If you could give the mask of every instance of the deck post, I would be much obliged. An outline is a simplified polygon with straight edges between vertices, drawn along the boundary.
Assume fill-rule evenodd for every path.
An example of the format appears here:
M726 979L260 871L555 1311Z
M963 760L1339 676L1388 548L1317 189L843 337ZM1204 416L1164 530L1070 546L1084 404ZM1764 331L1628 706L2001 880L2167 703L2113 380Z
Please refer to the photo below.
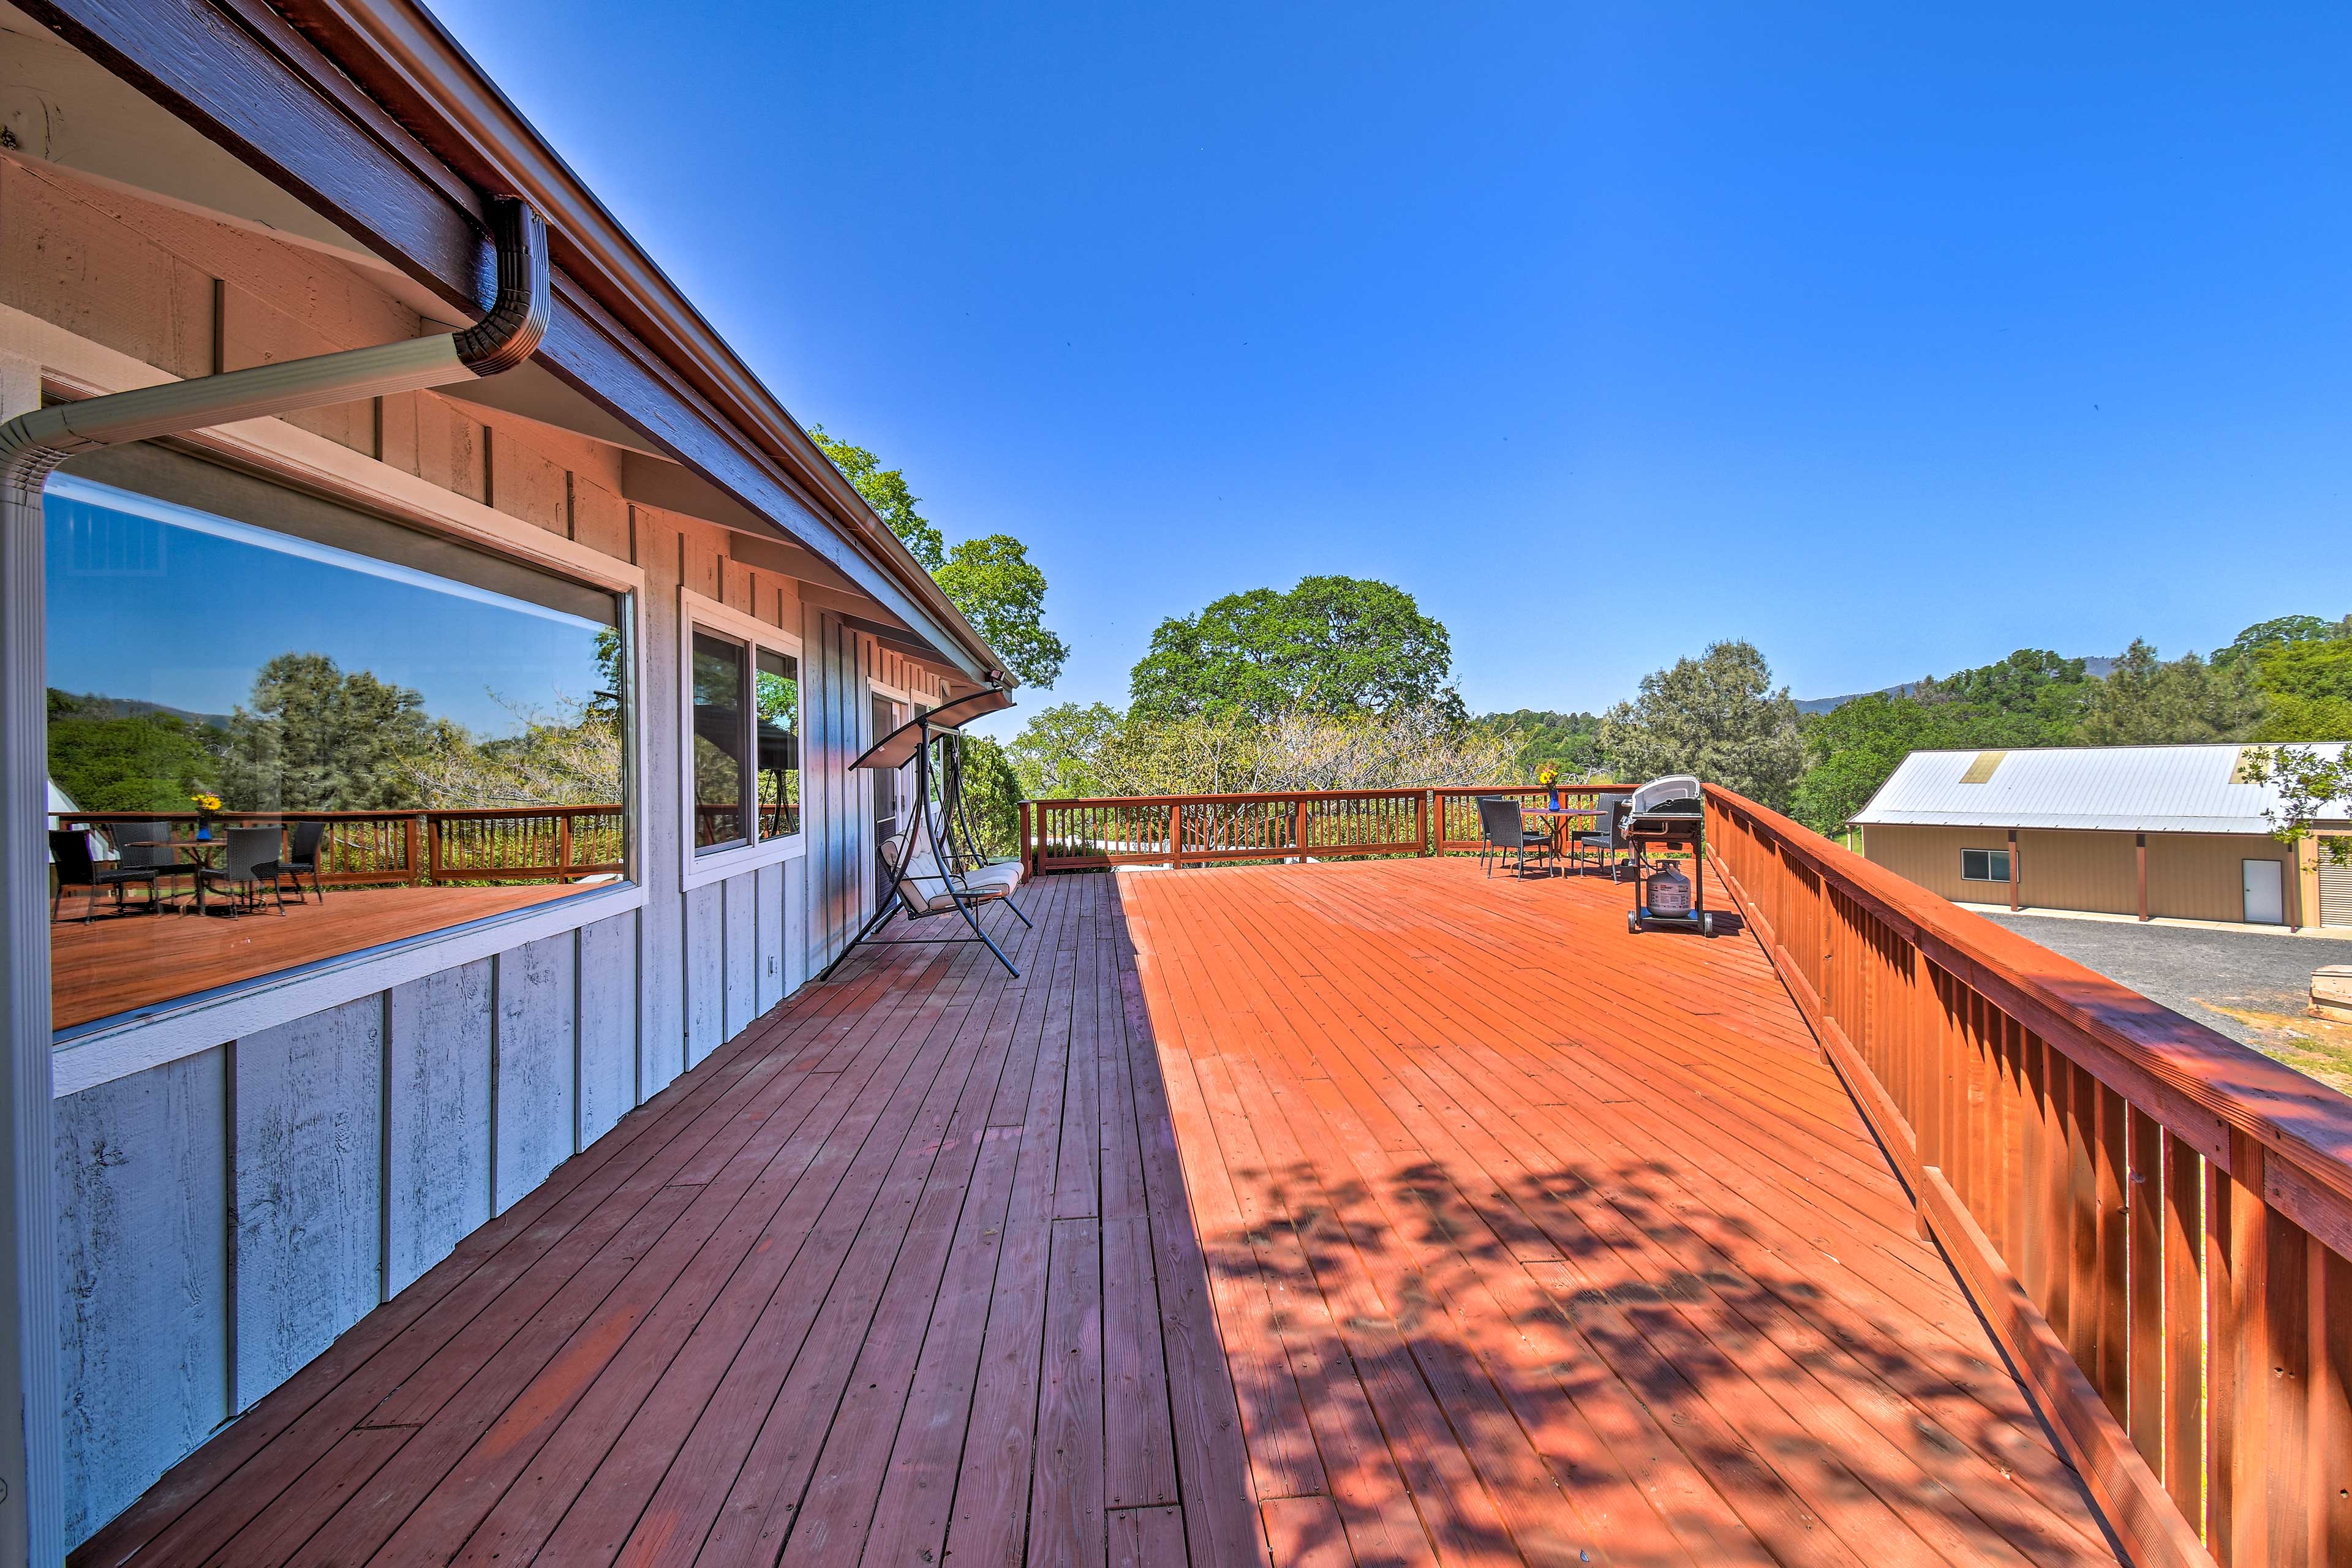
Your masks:
M1421 845L1421 853L1425 857L1436 855L1442 850L1442 844L1432 845L1431 827L1433 818L1438 823L1438 835L1442 839L1443 825L1442 811L1432 811L1436 795L1433 788L1420 792L1418 835Z
M1181 803L1171 805L1169 813L1169 840L1171 854L1170 866L1171 869L1181 868Z
M1023 866L1025 879L1032 879L1037 874L1032 837L1033 803L1024 798L1017 805L1018 835L1017 858Z

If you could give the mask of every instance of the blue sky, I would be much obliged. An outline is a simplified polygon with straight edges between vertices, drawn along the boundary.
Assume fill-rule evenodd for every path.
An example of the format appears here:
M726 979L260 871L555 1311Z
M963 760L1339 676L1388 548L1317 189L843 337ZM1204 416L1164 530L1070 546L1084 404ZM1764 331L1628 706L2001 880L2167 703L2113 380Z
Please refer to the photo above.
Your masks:
M2338 5L1696 5L677 6L567 0L439 0L449 25L793 412L899 465L949 537L1012 531L1050 575L1049 618L1076 651L1053 700L1118 700L1155 623L1227 592L1333 571L1394 581L1452 628L1457 679L1474 709L1605 706L1652 668L1725 636L1753 639L1801 697L1869 688L2038 646L2107 654L2141 634L2168 652L2210 647L2260 617L2352 610L2345 509L2352 491L2350 8ZM1629 538L1687 546L1664 571L1632 568Z
M194 713L225 714L250 702L255 673L271 658L285 653L324 653L346 672L366 672L420 693L427 715L457 721L479 740L517 733L530 716L553 718L593 696L602 682L595 658L595 626L572 616L141 498L61 477L50 479L45 507L47 684L63 691L149 701Z

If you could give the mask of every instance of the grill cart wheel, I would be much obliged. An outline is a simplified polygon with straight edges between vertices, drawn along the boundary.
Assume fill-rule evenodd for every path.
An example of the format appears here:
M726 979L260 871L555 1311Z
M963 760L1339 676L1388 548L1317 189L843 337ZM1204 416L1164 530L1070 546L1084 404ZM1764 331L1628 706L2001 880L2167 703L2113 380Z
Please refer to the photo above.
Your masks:
M1640 916L1638 912L1629 911L1627 921L1629 933L1638 933L1640 930Z

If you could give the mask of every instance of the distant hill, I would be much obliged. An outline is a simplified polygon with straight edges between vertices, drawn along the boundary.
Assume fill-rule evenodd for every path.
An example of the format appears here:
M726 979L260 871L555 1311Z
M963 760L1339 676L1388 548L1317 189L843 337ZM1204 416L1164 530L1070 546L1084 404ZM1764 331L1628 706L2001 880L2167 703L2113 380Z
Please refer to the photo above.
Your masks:
M230 715L201 713L141 700L111 697L92 693L72 694L50 688L48 697L51 716L95 720L136 718L157 713L168 715L199 726L226 729L230 722Z
M1879 689L1872 692L1858 692L1823 698L1797 700L1795 705L1801 714L1813 714L1829 711L1865 695L1883 695L1890 698L1908 696L1916 689L1918 682L1906 682ZM2086 656L2084 659L2085 673L2094 678L2104 678L2118 662L2115 657Z

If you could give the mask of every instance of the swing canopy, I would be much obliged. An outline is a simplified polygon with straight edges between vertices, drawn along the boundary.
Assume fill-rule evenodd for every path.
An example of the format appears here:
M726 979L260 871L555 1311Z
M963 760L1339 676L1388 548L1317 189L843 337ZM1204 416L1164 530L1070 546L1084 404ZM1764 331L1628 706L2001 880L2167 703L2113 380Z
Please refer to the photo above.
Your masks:
M898 770L914 758L927 733L957 730L975 719L1013 707L1011 694L992 687L950 701L894 729L880 739L851 764L853 769Z

